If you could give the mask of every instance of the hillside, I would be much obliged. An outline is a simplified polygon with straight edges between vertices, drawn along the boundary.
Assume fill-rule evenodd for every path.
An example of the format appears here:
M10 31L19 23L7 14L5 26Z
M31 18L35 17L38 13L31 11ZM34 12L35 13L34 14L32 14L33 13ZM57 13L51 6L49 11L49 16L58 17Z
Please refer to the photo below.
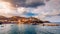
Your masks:
M39 19L32 17L27 18L25 17L14 16L9 18L3 17L5 16L0 16L0 22L3 23L11 23L22 24L36 24L48 22L50 21L43 21Z

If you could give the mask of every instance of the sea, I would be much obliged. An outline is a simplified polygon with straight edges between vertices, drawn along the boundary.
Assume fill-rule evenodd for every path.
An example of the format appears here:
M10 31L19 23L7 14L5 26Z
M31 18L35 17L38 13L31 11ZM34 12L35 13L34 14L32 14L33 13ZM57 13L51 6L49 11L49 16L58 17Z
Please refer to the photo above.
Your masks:
M19 24L21 25L15 24L3 24L1 25L0 26L0 34L60 34L60 26L43 26L37 25L25 24Z

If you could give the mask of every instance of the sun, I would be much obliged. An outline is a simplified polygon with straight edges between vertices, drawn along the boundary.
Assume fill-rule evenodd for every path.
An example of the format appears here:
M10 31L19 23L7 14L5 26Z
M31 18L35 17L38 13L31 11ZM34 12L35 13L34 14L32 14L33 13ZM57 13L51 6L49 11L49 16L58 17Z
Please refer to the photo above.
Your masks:
M2 1L0 1L0 11L4 11L6 13L10 12L12 9L12 7L10 3Z

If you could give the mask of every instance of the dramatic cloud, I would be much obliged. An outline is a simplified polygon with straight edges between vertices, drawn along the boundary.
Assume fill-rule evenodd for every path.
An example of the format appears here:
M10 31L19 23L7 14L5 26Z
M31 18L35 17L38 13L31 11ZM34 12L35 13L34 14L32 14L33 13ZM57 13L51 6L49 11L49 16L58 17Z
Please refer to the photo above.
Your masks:
M14 7L15 6L17 5L17 7L35 7L45 5L44 0L3 0L3 1L12 3Z
M53 21L57 20L55 21L59 21L59 18L57 17L60 17L60 0L50 0L48 3L47 1L45 6L40 6L42 7L38 6L37 8L34 8L32 12L35 13L39 14L36 16L34 16L38 18L38 16L41 20L42 17L43 20L46 19L52 20L53 18ZM55 16L56 16L56 17L55 18ZM54 19L55 19L56 20L54 20Z
M28 16L32 16L40 19L44 19L42 20L50 18L49 20L54 19L56 18L57 20L59 16L60 18L60 0L0 0L0 15L7 16L23 16L27 17ZM4 7L5 5L5 9ZM56 16L56 17L55 18L55 16ZM53 17L54 17L54 18L53 19Z
M0 15L7 16L5 15L10 16L14 16L15 15L19 16L24 13L26 13L29 7L32 7L30 8L34 7L35 9L35 7L45 5L44 0L0 0L0 12L1 14Z

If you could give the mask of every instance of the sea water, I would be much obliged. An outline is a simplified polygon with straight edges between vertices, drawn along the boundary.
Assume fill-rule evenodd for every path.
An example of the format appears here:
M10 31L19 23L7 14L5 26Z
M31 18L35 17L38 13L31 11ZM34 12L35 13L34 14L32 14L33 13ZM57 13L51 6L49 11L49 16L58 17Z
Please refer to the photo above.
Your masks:
M60 34L60 26L45 26L35 25L23 24L18 25L16 24L4 24L0 25L0 34Z

